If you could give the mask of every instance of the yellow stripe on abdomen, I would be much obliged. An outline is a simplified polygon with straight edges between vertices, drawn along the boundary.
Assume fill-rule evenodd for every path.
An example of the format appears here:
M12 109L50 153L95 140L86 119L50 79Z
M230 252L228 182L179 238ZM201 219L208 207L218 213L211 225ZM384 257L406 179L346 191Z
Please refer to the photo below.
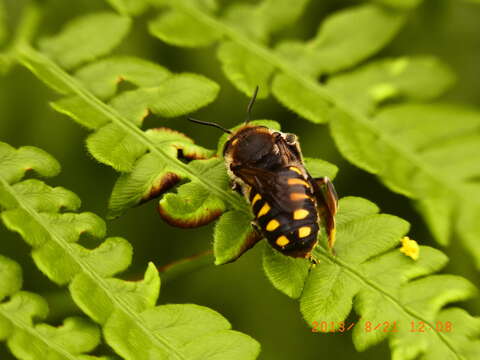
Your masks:
M259 211L257 215L257 219L258 218L262 216L267 214L271 209L268 203L265 203Z

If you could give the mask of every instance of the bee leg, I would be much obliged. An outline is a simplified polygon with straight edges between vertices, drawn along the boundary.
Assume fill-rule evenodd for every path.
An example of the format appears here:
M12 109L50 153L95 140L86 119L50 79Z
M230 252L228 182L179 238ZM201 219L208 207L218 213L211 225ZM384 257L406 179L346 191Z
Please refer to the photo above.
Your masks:
M243 196L243 192L241 186L235 181L231 181L231 188L232 190L237 192L241 195Z
M328 177L321 177L319 178L315 178L314 182L316 186L316 196L319 203L324 205L326 209L325 219L328 236L328 245L331 250L334 255L335 253L333 248L335 241L335 235L336 231L335 222L335 216L337 212L338 208L338 196L332 183Z
M255 221L251 221L251 224L254 229L260 234L261 234L261 229L257 222Z
M319 261L311 252L307 258L311 263L311 267L314 268L321 262Z

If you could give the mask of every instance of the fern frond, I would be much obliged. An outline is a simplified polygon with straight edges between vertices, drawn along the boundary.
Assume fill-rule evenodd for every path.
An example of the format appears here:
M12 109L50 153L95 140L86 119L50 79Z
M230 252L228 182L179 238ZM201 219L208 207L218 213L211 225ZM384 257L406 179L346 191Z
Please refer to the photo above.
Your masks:
M394 36L404 22L405 16L401 13L390 11L374 5L365 5L342 12L326 20L315 38L309 41L307 46L298 42L287 42L279 44L275 51L279 56L273 54L266 46L270 37L284 26L291 24L300 16L308 1L299 1L294 3L286 1L278 2L266 0L255 6L240 5L229 8L224 19L216 19L211 13L203 11L192 2L179 1L169 2L170 12L178 13L199 25L197 32L201 34L200 27L208 27L217 34L225 36L227 39L221 42L218 49L218 56L226 75L238 89L250 96L256 85L260 85L260 97L266 97L270 88L270 79L277 68L288 73L304 72L310 75L341 70L357 63L379 50ZM164 27L165 15L161 14L150 25L150 30L153 35L173 45L182 46L187 39L178 40L179 29L183 25ZM285 61L282 56L286 56L289 60ZM212 37L211 42L217 40Z
M136 282L124 281L113 276L129 267L132 255L131 245L120 237L109 237L91 251L78 243L81 235L87 233L98 239L105 238L106 226L102 219L92 213L74 213L81 203L76 195L63 188L52 188L37 179L21 180L27 170L32 169L42 175L49 176L58 172L59 167L55 160L41 150L29 147L17 150L4 143L0 143L0 204L3 210L0 215L7 228L20 234L33 248L32 255L37 267L53 281L59 284L68 284L72 297L77 305L91 318L101 324L106 341L121 357L128 359L195 359L206 358L255 359L259 351L259 345L249 336L231 330L228 321L211 309L191 304L155 306L159 293L160 279L154 264L149 264L143 280ZM12 293L11 281L5 283L3 293ZM76 324L69 322L67 328ZM0 328L9 329L8 325Z
M144 117L151 113L164 117L177 117L198 109L214 100L218 91L218 85L203 76L192 74L173 74L162 66L131 57L110 57L89 64L77 70L74 77L67 73L43 54L25 46L19 49L20 60L50 86L66 96L51 104L55 109L70 116L86 127L97 130L87 141L88 148L96 159L124 173L115 188L110 203L111 216L117 216L130 207L157 195L170 186L183 179L197 178L199 186L221 193L226 193L223 189L214 186L204 179L204 173L194 161L189 165L177 158L178 154L190 159L200 159L208 157L214 153L193 144L192 140L182 134L166 129L153 129L146 131L140 130ZM56 43L57 39L63 39L71 32L75 33L77 24L96 26L88 18L70 23L61 34L54 37L49 43ZM118 84L122 81L126 81L136 86L136 89L117 93ZM237 207L245 206L234 195L225 194L237 203ZM51 57L61 57L65 55L46 53ZM208 171L215 171L215 167L211 167Z
M479 168L466 160L464 150L476 140L472 138L479 135L475 112L463 107L453 107L449 122L443 114L446 105L406 106L405 110L384 107L385 101L430 101L443 93L452 83L454 77L448 68L433 57L420 57L389 59L368 63L349 72L337 74L358 64L385 46L401 28L407 13L372 4L353 7L331 15L322 23L316 36L308 41L284 41L269 48L268 39L275 28L270 28L268 16L258 17L256 21L265 24L258 36L253 36L247 22L232 23L229 18L243 15L237 8L231 9L228 17L219 17L197 6L191 1L167 1L168 11L193 19L197 23L222 37L218 49L218 55L227 76L239 90L251 95L255 85L259 82L265 97L271 89L274 96L287 107L309 120L318 123L329 122L335 142L343 155L354 164L377 175L391 189L412 198L438 242L445 246L455 231L480 269L480 252L476 244L480 236L480 228L476 220L480 215ZM151 26L151 34L171 44L182 46L172 35L177 28L161 26L164 20L162 12ZM442 116L446 120L441 124L449 130L442 135L436 132L440 127L432 121L424 121L424 116ZM320 75L328 75L325 85L316 80ZM398 1L385 0L380 2L391 5L400 5ZM264 1L257 6L256 12L268 2ZM414 7L416 1L401 2ZM472 160L479 152L473 148ZM286 10L280 3L278 11ZM450 156L442 160L442 153Z
M41 40L39 45L42 50L54 59L63 67L70 69L75 67L85 62L91 61L110 52L118 45L129 31L131 20L127 17L120 16L114 13L108 12L103 13L96 13L81 17L72 21L66 25L62 32L55 36ZM102 29L102 36L98 36L98 29Z
M6 341L11 352L19 359L47 359L58 360L63 359L67 360L108 359L104 357L89 356L84 354L93 350L100 342L100 332L94 324L81 318L67 318L59 328L38 321L45 319L48 313L48 305L42 297L33 293L21 291L22 283L22 274L20 266L15 262L5 257L0 255L0 341Z
M474 359L478 348L478 320L459 309L441 310L447 303L468 298L474 293L474 286L459 277L430 275L445 263L447 257L433 249L423 246L418 263L394 249L408 229L407 222L392 216L379 215L377 207L366 200L351 198L342 200L339 224L338 242L344 242L337 257L330 256L323 245L316 250L321 263L309 272L308 263L283 257L267 248L264 260L264 269L275 286L292 297L300 297L302 311L308 322L325 320L342 321L347 317L355 300L355 311L365 316L364 321L402 321L423 321L428 324L449 319L459 331L453 334L429 333L412 339L407 327L390 336L392 350L396 360L412 359L421 354L426 360L430 351L435 354L437 349L444 351L446 359ZM63 111L79 122L95 130L112 124L122 126L125 136L131 138L129 147L144 146L146 153L132 163L132 170L122 175L124 186L119 179L117 186L124 191L124 199L135 199L135 201L122 200L125 209L141 201L146 189L164 189L179 176L190 181L178 188L177 193L165 196L160 203L161 208L167 209L174 222L188 217L189 222L202 223L201 216L211 209L225 211L215 227L214 250L217 264L226 263L237 256L246 237L251 235L251 214L244 200L230 190L221 159L215 158L185 162L179 160L176 153L168 153L169 146L159 147L133 122L116 109L113 100L108 101L108 95L95 94L91 86L68 73L38 51L25 47L21 53L21 61L48 84L57 84L82 100L82 106L74 107L75 111ZM246 38L236 27L220 23L203 10L180 2L175 2L181 8L189 8L204 25L213 26L219 24L228 31L222 34L242 40L241 45L259 49L264 56L271 56L270 51ZM294 70L282 59L275 66L287 71L301 88L310 86L308 94L318 100L319 94L323 96L328 92L309 77ZM360 350L384 340L384 335L377 333L359 334L357 329L353 339ZM307 165L313 176L322 175L335 175L335 166L312 160ZM437 278L450 283L452 288L435 294ZM192 199L202 208L199 213L188 207L187 201L194 192L198 194ZM329 96L326 105L327 114L333 105ZM87 119L102 119L101 123L85 123ZM154 172L151 163L156 161L158 171ZM106 142L105 150L115 148ZM378 303L382 311L375 312ZM180 134L182 144L186 139ZM425 294L423 300L416 296ZM224 136L219 142L221 148ZM115 95L105 90L105 94ZM379 49L378 43L373 49Z
M340 200L337 231L336 256L332 256L324 247L317 247L315 254L321 262L309 272L308 261L287 258L265 245L264 262L265 272L276 288L294 298L299 298L302 314L309 324L328 324L317 330L345 332L348 327L354 323L353 340L357 350L362 351L388 337L393 360L417 359L475 359L480 353L480 318L473 317L460 308L444 307L449 304L472 297L476 292L476 288L464 278L451 275L431 275L446 265L447 257L439 251L422 245L419 259L414 261L401 253L398 248L401 239L409 229L409 223L397 217L378 213L378 208L372 203L360 198L348 197ZM346 324L345 320L353 308L360 318ZM428 329L420 333L416 329L423 323ZM451 329L446 332L444 327L448 320Z
M163 128L144 131L139 128L146 112L150 111L165 117L176 116L190 112L212 101L219 89L215 83L198 75L189 74L173 75L163 67L141 60L122 57L104 59L79 69L74 76L66 72L46 56L30 47L24 46L19 49L19 60L48 85L67 96L51 104L55 109L68 115L81 124L96 131L87 139L88 149L96 159L123 172L113 190L109 206L111 216L117 216L129 208L158 195L182 180L189 182L180 186L176 194L169 194L162 199L159 205L159 212L169 222L186 227L204 224L216 218L227 208L249 214L249 207L238 194L231 191L222 160L218 158L199 160L212 156L214 152L195 145L191 139L175 131ZM140 88L116 94L118 79L131 82ZM187 163L178 156L191 160Z
M289 296L296 297L301 296L302 311L308 322L327 320L342 322L350 312L354 295L362 296L368 302L364 309L362 300L356 303L357 311L371 321L395 321L404 325L401 335L391 337L393 351L397 359L412 359L410 351L420 354L435 348L443 349L453 359L469 359L463 349L475 349L475 342L470 340L470 334L453 339L438 333L425 334L426 338L421 337L409 338L409 321L422 321L432 325L437 321L447 321L444 316L452 314L449 320L461 329L464 322L476 329L476 320L461 310L443 313L439 310L448 302L466 299L474 293L473 286L461 278L450 277L452 292L432 294L430 300L433 307L427 303L416 304L415 297L406 291L419 283L408 280L427 275L440 268L446 261L446 256L435 250L423 246L420 261L416 263L396 250L387 252L397 245L408 229L407 222L392 216L377 215L378 208L364 199L342 199L339 221L338 243L343 242L337 257L333 257L320 247L316 255L324 261L309 273L309 262L287 258L275 253L267 247L264 262L265 271L274 285ZM228 262L237 256L247 236L251 235L251 214L242 199L237 199L242 205L237 209L230 199L212 190L217 178L224 178L223 191L231 195L227 187L225 171L219 159L193 161L189 165L195 164L210 165L215 169L214 175L208 174L212 184L210 188L195 188L196 196L219 198L230 210L222 215L215 228L214 250L217 264ZM189 212L182 207L181 200L189 200L192 193L184 189L163 198L160 204L172 201L171 207L177 206L176 199L181 202L177 207L180 218ZM306 162L313 176L326 175L335 176L335 167L320 161L307 159ZM355 334L354 340L360 350L382 340L384 336L376 334ZM419 293L436 288L429 281L435 282L436 276L431 276L417 281L426 281ZM328 298L319 290L333 288ZM379 301L382 305L382 312L374 313ZM181 186L193 186L198 179L192 178L191 182ZM400 355L407 346L409 350L406 355ZM396 341L400 341L403 346L396 346ZM225 137L219 141L220 149ZM328 270L333 270L333 277ZM345 276L336 281L340 275ZM173 156L170 161L176 161Z

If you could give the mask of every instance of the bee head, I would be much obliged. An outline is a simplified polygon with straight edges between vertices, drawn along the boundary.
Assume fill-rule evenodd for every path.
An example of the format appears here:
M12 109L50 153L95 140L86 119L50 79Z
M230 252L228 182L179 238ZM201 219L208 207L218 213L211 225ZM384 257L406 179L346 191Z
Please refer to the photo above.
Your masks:
M264 126L245 125L232 134L225 144L223 151L224 156L232 159L236 163L251 164L259 160L266 155L276 152L276 136L272 130Z
M272 160L278 155L280 151L277 144L282 142L286 146L295 146L297 142L296 136L292 134L285 134L263 126L249 124L253 105L255 101L258 91L258 86L257 86L247 107L247 116L244 125L234 131L227 129L216 123L203 121L191 118L187 118L191 121L200 124L218 128L230 135L223 149L223 154L228 163L241 164L249 164L254 165L262 160L270 165L276 165L277 161Z

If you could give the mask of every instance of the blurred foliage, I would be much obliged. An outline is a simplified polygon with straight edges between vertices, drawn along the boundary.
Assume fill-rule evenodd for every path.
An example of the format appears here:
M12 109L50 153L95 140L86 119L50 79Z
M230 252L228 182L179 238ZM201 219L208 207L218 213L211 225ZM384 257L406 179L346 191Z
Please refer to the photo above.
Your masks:
M261 359L311 359L326 356L344 359L383 359L390 356L386 344L360 353L355 352L349 333L320 336L311 332L299 315L297 304L275 291L263 273L260 258L262 250L258 246L231 265L216 267L210 266L191 272L166 283L161 301L197 303L213 308L227 317L235 328L252 336L262 344ZM0 123L0 139L14 146L35 145L56 156L64 170L52 183L74 190L83 200L85 209L106 216L109 195L117 176L113 170L97 163L86 153L84 141L87 132L51 109L47 103L56 97L23 67L14 67L0 81L0 101L2 112ZM444 0L426 0L409 14L401 31L376 58L423 55L436 55L451 67L457 76L456 85L443 96L444 100L479 106L478 64L480 59L479 17L480 8L474 1ZM408 220L412 225L410 235L425 245L437 246L430 233L407 199L388 190L373 176L351 166L339 154L326 128L304 121L271 98L258 101L254 109L256 115L278 121L283 129L299 135L304 153L308 156L320 157L339 166L340 170L334 183L342 196L350 195L361 196L373 201L386 213L394 214ZM120 55L133 55L159 63L175 72L191 72L205 75L219 84L221 89L217 101L195 114L198 118L217 121L229 128L243 119L247 98L235 89L222 73L220 64L209 48L183 50L160 42L147 33L147 23L155 17L147 13L134 19L132 30L116 52ZM154 201L133 209L109 224L109 234L127 237L135 250L129 275L140 277L147 260L163 265L211 248L212 225L194 229L184 230L172 227L160 220L155 210ZM25 289L42 294L52 305L48 321L58 322L71 313L69 297L43 277L34 265L29 255L30 250L17 236L1 227L2 253L23 264ZM39 3L46 9L40 27L41 35L56 34L65 22L82 14L111 9L107 3L91 0L46 0ZM300 21L283 28L273 37L310 39L316 33L319 22L333 12L360 3L356 1L310 1ZM148 116L144 121L144 127L167 126L185 133L207 148L214 148L219 134L210 128L193 127L182 118L167 119ZM450 259L447 271L466 277L479 286L478 275L470 256L458 244L460 239L455 235L446 251ZM10 29L15 29L27 0L5 0L6 11L1 12ZM480 303L476 300L468 303L468 309L477 314L480 309ZM8 44L9 32L1 28L0 41ZM377 0L384 3L416 3L411 1ZM0 349L0 358L10 359L10 355ZM8 58L2 58L2 63L9 63ZM137 15L142 9L133 7Z
M60 169L59 164L50 155L35 147L23 147L15 149L2 142L0 148L0 202L3 210L0 216L7 229L19 233L32 248L32 257L36 265L49 279L60 285L68 284L70 293L76 305L93 320L101 325L105 342L124 358L133 360L154 358L163 359L171 358L188 359L211 357L228 358L239 360L256 359L260 349L259 344L249 336L232 330L229 322L218 313L207 308L193 304L173 304L156 306L160 288L160 277L154 263L149 263L144 277L136 282L114 277L130 265L133 251L131 246L125 239L118 237L109 237L105 239L106 225L102 219L90 212L76 213L81 201L73 192L61 187L51 187L36 178L24 179L25 172L32 170L38 175L46 177L56 175ZM92 350L100 343L98 330L91 322L65 319L65 326L55 330L36 323L35 318L45 318L49 308L43 300L18 292L21 282L18 269L11 270L15 265L0 257L1 280L0 300L10 296L10 301L0 303L0 339L6 339L10 349L20 360L45 357L51 359L68 359L77 358L77 354ZM86 236L97 245L91 250L82 244ZM31 348L27 345L29 332L38 344Z
M219 42L217 54L226 77L241 91L249 94L258 82L261 89L259 96L264 97L270 92L284 105L306 119L316 123L329 123L332 136L341 154L355 165L378 176L387 187L412 199L439 243L446 246L455 232L480 269L480 251L476 242L480 234L480 226L476 220L480 215L480 169L476 160L480 155L478 127L480 123L480 112L467 108L436 103L420 106L416 104L432 102L449 89L454 81L454 74L436 57L405 56L361 63L386 46L403 26L410 12L395 8L401 2L391 2L389 7L370 4L349 7L333 13L321 21L316 35L308 40L280 40L272 43L271 38L283 28L296 21L306 4L303 0L295 3L265 0L255 5L241 4L227 7L224 14L215 14L209 9L203 9L201 3L181 1L160 3L168 9L150 23L149 31L163 41L176 46L197 47ZM455 122L449 121L453 114L459 119ZM183 32L184 24L188 24L189 32Z
M93 323L81 318L68 318L58 327L53 327L47 324L39 323L39 320L44 319L48 313L48 305L42 297L32 293L20 291L22 283L22 275L20 265L5 257L0 256L0 271L1 277L0 300L4 300L8 297L10 301L1 303L0 310L0 339L6 341L10 350L20 359L47 357L53 359L59 359L65 357L74 358L95 348L100 343L100 333Z

